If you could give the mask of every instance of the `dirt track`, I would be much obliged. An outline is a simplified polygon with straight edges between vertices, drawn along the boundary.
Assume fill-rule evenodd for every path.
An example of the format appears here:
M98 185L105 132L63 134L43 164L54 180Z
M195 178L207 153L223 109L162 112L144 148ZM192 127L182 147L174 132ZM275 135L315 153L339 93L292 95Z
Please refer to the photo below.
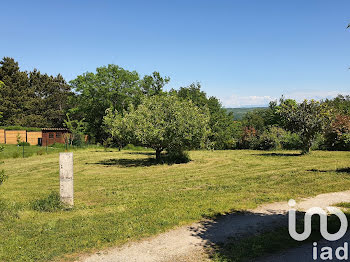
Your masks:
M87 257L82 257L80 261L89 262L98 262L102 261L107 262L124 262L139 261L146 262L153 261L157 262L164 261L190 261L192 262L209 260L205 251L205 247L212 244L226 241L230 237L238 237L242 235L250 234L271 228L286 222L287 218L286 214L289 209L288 202L283 203L275 203L263 205L253 210L249 210L248 212L228 214L215 221L211 220L204 221L187 226L177 228L154 237L137 242L132 242L119 247L99 252ZM298 202L296 208L299 210L304 211L311 207L319 207L324 208L340 202L350 202L350 191L322 194L315 197L302 200Z

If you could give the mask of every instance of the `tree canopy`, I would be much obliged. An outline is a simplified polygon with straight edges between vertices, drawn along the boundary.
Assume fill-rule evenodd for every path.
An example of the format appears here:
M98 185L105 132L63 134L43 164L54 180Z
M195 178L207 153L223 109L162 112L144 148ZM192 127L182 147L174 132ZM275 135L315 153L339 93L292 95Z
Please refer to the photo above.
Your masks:
M35 69L31 72L21 71L17 63L12 58L6 57L0 62L0 80L3 84L0 84L0 111L2 114L2 125L16 125L36 127L61 127L63 123L65 112L68 108L68 98L71 94L69 85L65 81L61 75L53 76L46 75Z
M288 103L284 103L282 99L281 106L279 112L281 116L284 120L285 126L287 129L300 135L302 142L302 153L308 153L316 137L316 135L322 133L322 132L330 122L331 116L329 109L325 103L321 103L317 101L311 100L309 101L305 100L301 103L297 104Z
M132 105L136 107L139 105L143 96L150 96L162 93L164 85L169 82L169 78L162 78L159 73L155 72L150 76L146 75L142 80L136 71L128 71L116 65L110 65L96 68L96 73L89 72L79 76L70 82L75 93L73 101L74 105L71 112L80 118L84 118L87 123L87 132L99 142L108 137L103 128L103 118L106 114L106 110L110 108L122 114Z
M109 112L105 118L105 122L109 127L110 133L118 138L130 139L140 145L152 148L156 151L156 159L159 160L161 156L161 152L165 150L169 153L181 154L184 150L196 148L200 147L204 147L209 130L209 111L195 106L192 101L182 101L174 95L157 95L159 96L146 97L138 107L137 109L132 109L121 117L119 111Z

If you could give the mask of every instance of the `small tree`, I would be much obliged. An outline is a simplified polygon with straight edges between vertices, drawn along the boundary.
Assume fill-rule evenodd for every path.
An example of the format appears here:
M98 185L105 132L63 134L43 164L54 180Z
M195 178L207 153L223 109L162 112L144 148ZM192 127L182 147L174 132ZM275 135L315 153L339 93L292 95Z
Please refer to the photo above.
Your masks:
M279 112L286 128L287 129L300 135L302 142L302 154L309 153L311 147L318 133L322 133L325 128L330 121L331 115L330 110L325 103L321 103L317 101L311 100L309 101L305 100L301 103L284 103L282 98Z
M0 185L7 179L7 175L6 177L4 170L0 170ZM0 152L3 152L4 150L4 146L0 146Z
M105 118L105 123L109 123L109 131L113 136L121 139L134 141L141 145L152 148L156 151L156 159L159 161L161 157L161 153L164 149L169 153L177 155L181 155L183 151L203 146L204 147L209 130L208 126L209 120L209 113L207 109L201 109L193 105L192 101L182 101L175 96L169 95L163 95L159 96L154 96L145 98L140 106L136 110L132 109L124 117L110 112Z
M80 120L71 120L68 112L66 115L67 119L68 120L64 120L64 125L68 128L71 133L70 137L70 144L72 145L74 144L79 145L84 141L86 122L85 124L84 119ZM68 137L66 135L65 139L67 143Z

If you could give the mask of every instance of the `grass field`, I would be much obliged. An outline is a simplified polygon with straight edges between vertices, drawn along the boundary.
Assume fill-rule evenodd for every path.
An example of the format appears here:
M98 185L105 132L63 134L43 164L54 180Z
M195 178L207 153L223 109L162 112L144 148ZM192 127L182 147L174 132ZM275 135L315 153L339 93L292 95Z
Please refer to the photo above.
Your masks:
M350 173L336 170L350 166L350 152L329 152L317 151L303 157L292 151L271 152L242 150L232 151L193 151L189 153L193 160L189 163L177 165L153 165L147 159L154 156L149 152L121 151L113 150L106 152L101 149L76 150L74 157L75 208L70 211L44 212L35 211L30 207L33 201L47 197L50 192L59 190L58 164L58 154L41 155L22 159L5 159L0 169L4 169L9 178L0 188L0 197L8 207L7 211L0 212L0 261L25 261L72 260L82 253L87 252L137 239L162 232L178 225L182 225L221 213L252 208L266 202L285 201L327 192L347 190L350 186Z

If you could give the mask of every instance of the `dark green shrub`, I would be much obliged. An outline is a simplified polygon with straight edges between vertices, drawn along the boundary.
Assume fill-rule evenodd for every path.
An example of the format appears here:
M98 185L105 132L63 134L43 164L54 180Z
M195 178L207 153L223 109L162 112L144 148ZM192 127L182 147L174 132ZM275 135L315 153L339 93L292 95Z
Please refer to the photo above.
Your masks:
M43 150L39 150L38 152L37 150L37 155L42 155L46 152Z
M32 209L37 211L44 212L52 212L64 209L64 206L60 199L59 193L52 191L48 196L41 199L36 200L33 202L31 204Z
M324 145L323 145L325 149L330 150L350 151L350 116L338 115L332 123L326 132L325 135Z
M276 149L278 148L280 144L278 138L273 134L266 132L264 132L259 138L256 145L254 149L265 150L269 150Z
M325 139L323 135L322 134L318 134L312 144L311 149L314 150L322 150L326 149L325 143Z
M18 152L13 152L12 154L12 158L17 158L21 157L21 154Z
M254 144L255 148L253 149L267 150L271 150L281 148L281 141L283 138L287 133L285 130L279 127L271 126L260 135L255 145Z
M20 146L30 146L30 143L26 142L21 142L16 145Z
M161 157L161 162L164 162L170 164L176 164L187 163L191 161L191 160L188 153L187 152L175 150L175 151L166 152L168 153L162 158Z
M300 137L298 134L294 133L287 132L284 137L283 137L281 141L281 145L283 149L294 150L298 150L302 148L302 142Z

